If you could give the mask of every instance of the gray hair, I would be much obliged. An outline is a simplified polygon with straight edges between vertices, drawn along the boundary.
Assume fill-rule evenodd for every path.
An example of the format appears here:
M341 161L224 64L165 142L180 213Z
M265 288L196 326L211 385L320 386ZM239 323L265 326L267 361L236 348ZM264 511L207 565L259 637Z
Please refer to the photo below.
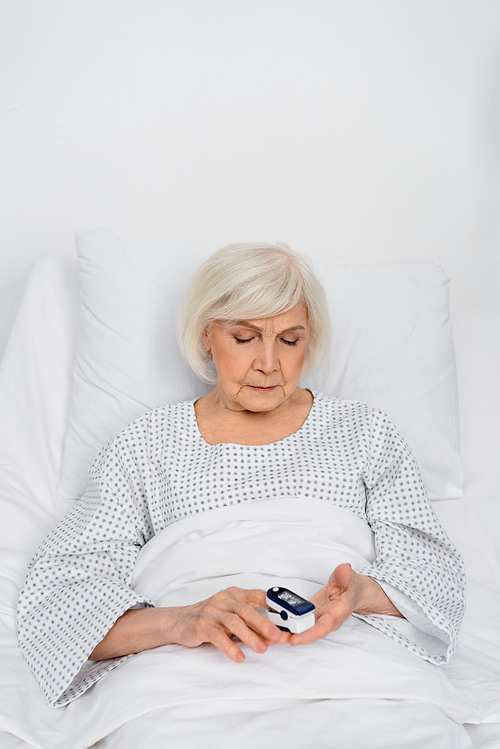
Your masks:
M325 292L306 257L294 251L284 243L243 243L228 245L218 250L201 265L192 278L181 305L178 338L180 347L187 361L199 378L207 382L216 382L211 365L211 353L206 351L202 338L202 333L209 330L215 323L267 318L286 312L302 301L307 309L310 329L310 335L304 365L304 375L311 373L328 353L330 344L330 324Z

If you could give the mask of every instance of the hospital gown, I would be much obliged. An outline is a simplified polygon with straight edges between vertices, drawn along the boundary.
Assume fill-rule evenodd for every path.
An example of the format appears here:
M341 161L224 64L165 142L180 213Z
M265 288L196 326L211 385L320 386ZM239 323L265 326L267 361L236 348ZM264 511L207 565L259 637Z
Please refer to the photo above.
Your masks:
M376 559L356 571L376 579L406 619L373 615L360 617L421 657L435 664L445 663L456 650L458 631L464 611L464 572L462 561L433 512L412 454L387 415L360 402L337 399L316 393L307 419L297 432L276 443L254 446L223 443L209 446L198 429L193 401L156 408L134 422L104 446L91 467L86 494L50 534L30 562L28 577L19 601L18 624L20 646L50 705L67 705L125 658L93 662L86 659L121 614L130 608L155 605L130 586L137 555L144 544L165 527L195 513L209 512L228 505L271 499L301 498L305 501L318 500L349 510L367 522L375 534Z

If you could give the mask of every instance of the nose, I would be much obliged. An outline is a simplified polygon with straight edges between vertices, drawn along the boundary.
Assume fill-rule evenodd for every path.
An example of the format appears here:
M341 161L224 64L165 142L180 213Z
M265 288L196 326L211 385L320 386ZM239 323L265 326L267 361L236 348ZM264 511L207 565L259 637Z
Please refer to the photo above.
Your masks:
M253 364L253 370L260 371L267 375L275 371L279 370L279 361L276 344L274 340L265 341L265 339L260 342L258 353Z

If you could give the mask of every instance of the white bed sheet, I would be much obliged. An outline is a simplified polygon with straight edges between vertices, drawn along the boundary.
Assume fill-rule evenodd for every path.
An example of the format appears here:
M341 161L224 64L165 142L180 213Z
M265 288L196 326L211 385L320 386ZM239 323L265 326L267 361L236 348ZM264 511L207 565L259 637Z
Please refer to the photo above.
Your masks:
M36 745L10 734L16 709L26 710L25 698L42 711L40 734L54 722L54 712L40 703L38 689L16 646L14 611L30 554L72 503L56 494L69 399L75 340L78 283L76 263L64 257L49 257L37 263L18 289L17 299L0 306L0 472L1 550L0 601L0 650L2 661L0 685L0 745L13 749ZM500 722L500 715L495 710L500 680L500 566L495 546L499 540L498 520L499 492L496 483L494 456L499 454L500 397L496 384L500 379L499 317L477 312L459 311L454 315L462 425L462 455L465 471L465 498L434 503L439 516L464 556L468 574L468 605L461 639L464 649L475 652L478 664L484 666L484 679L477 687L490 687L489 699L482 692L482 714L471 719ZM141 736L147 727L152 746L166 719L176 736L174 747L193 746L193 737L202 727L207 736L204 746L223 746L214 710L198 724L188 721L180 706L160 710L117 729L98 747L136 746L134 736ZM245 725L250 736L272 735L272 715L267 709L244 715L236 709L227 721L242 738ZM364 710L367 717L373 713L383 721L387 704L363 703L358 699L351 703L339 700L327 730L335 730L340 743L339 725ZM324 705L310 700L299 707L276 703L276 716L297 726L311 721L324 721ZM483 749L500 745L500 724L490 723L468 727L468 745ZM403 705L408 724L425 731L424 722L416 719L418 707L409 701ZM429 714L428 721L435 720L438 737L443 714ZM450 746L464 746L464 731L459 731ZM415 746L433 746L423 733Z

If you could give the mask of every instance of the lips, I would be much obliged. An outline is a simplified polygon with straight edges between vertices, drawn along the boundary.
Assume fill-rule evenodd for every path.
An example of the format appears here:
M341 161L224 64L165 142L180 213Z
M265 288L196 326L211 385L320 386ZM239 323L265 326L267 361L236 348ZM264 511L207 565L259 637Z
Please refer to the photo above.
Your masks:
M250 385L247 386L251 388L251 389L260 392L264 393L273 391L274 389L278 387L278 385L271 386L265 387Z

